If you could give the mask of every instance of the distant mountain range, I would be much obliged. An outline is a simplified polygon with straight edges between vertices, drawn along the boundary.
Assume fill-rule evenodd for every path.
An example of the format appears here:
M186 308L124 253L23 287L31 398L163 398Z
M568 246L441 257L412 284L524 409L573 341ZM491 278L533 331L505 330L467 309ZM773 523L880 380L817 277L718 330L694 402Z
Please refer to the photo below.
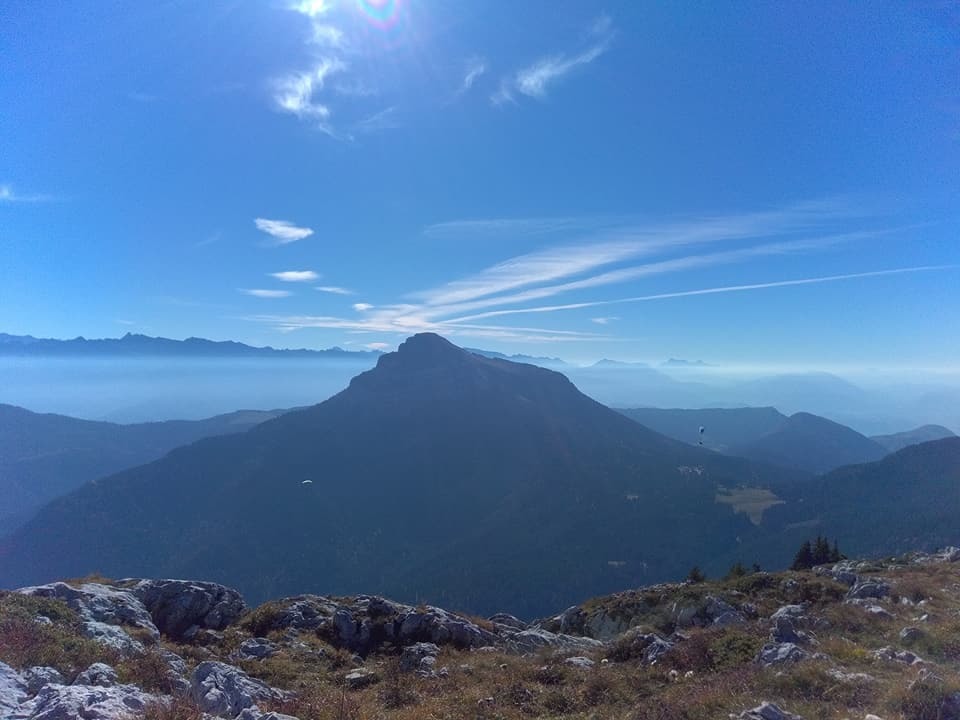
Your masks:
M883 446L889 452L894 452L914 444L952 437L956 437L954 433L945 427L938 425L925 425L909 431L885 435L872 436L871 440Z
M37 338L0 333L0 355L17 356L139 356L216 357L293 357L322 359L349 358L375 358L380 355L380 351L348 351L337 347L321 350L297 349L277 349L270 347L255 347L232 341L213 341L195 337L179 340L128 333L120 338L88 339L82 337L66 340Z
M863 435L845 426L809 413L794 413L779 428L753 441L731 448L732 453L758 460L819 474L847 465L871 462L884 457L887 453L886 449Z
M125 425L84 420L59 415L35 413L15 406L0 404L0 497L4 498L0 511L0 536L12 532L46 503L98 478L158 459L174 448L194 442L200 438L244 431L265 420L275 417L284 411L240 411L196 421L171 421Z
M713 367L713 366L701 360L696 360L692 361L683 359L671 358L661 363L661 367L674 368L704 368Z
M926 426L894 435L869 438L850 428L822 417L802 412L787 416L771 407L755 408L658 409L654 408L621 409L623 414L652 429L689 444L702 445L716 451L817 474L824 473L842 466L876 461L895 450L924 441L953 436L948 429L937 426Z
M501 359L519 363L531 364L546 367L568 367L568 364L560 358L539 356L532 356L521 354L508 355L503 353L492 351L473 348L464 348L466 351L489 358Z
M426 599L480 612L500 608L533 616L594 593L680 576L694 564L708 564L711 556L763 531L748 516L717 500L718 491L745 483L772 493L808 481L809 476L693 448L647 429L583 395L559 372L468 353L434 334L415 335L327 402L267 421L242 434L209 438L175 450L158 461L93 482L47 506L0 549L0 585L19 585L97 570L110 575L210 576L237 586L252 600L312 590L334 593L376 592L411 600Z

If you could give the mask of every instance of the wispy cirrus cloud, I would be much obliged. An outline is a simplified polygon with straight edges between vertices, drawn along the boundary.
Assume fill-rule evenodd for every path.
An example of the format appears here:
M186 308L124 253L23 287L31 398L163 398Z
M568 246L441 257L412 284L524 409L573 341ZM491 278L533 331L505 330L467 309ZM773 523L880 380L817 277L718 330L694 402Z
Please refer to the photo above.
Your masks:
M401 125L398 116L396 106L391 106L378 111L367 116L358 121L354 126L354 132L361 134L365 134L383 130L399 128Z
M488 297L482 296L471 301L444 304L449 312L467 312L488 307L528 302L566 293L612 285L654 276L741 262L764 256L795 254L826 249L830 247L855 240L875 237L880 233L849 233L830 236L762 244L734 250L689 255L665 260L620 268L557 284L543 286L511 294Z
M301 270L297 271L286 271L270 273L269 275L274 278L284 282L311 282L319 279L319 274L311 270Z
M31 203L48 202L54 199L52 196L44 194L26 194L15 192L13 186L8 184L0 184L0 203Z
M748 265L759 258L828 252L834 248L893 234L898 230L863 228L874 220L843 203L819 201L759 212L687 218L665 222L641 222L634 220L612 228L605 220L601 229L586 233L577 242L557 245L514 256L473 273L406 296L407 301L374 306L366 302L352 305L357 314L347 317L307 315L258 315L247 319L288 331L301 327L338 329L350 332L407 334L424 331L473 337L513 339L529 342L564 342L609 337L615 315L579 319L590 329L512 326L510 317L528 313L546 313L676 297L754 290L928 271L941 267L897 268L819 277L758 282L615 298L588 296L602 287L622 285L636 289L646 278L679 275L695 270L730 264ZM591 226L591 219L564 219L551 225L544 219L517 220L516 228L564 226L568 221L583 227ZM587 294L586 298L555 305L530 304L548 297ZM483 230L501 231L505 227L491 221L464 221L488 223Z
M849 280L907 274L953 270L960 269L960 265L941 265L904 267L844 274L762 282L749 284L722 286L653 294L649 295L548 306L540 306L487 312L457 319L450 322L470 322L487 318L521 314L544 313L640 302L725 293L750 291L797 286L837 282Z
M291 293L285 290L261 289L240 289L239 292L251 296L261 298L273 299L289 297Z
M496 92L492 94L490 100L495 105L501 105L508 102L515 102L515 95L519 94L536 99L544 99L550 89L571 73L579 68L590 64L609 50L613 35L612 22L609 16L603 15L593 21L586 32L589 42L586 47L575 53L560 53L543 57L503 78Z
M319 130L332 134L333 130L328 121L332 112L328 105L318 100L319 91L323 89L328 75L343 71L347 64L336 58L322 57L309 70L290 74L275 80L274 101L278 109L314 123Z
M344 73L349 69L343 53L347 44L345 33L332 19L333 4L324 0L305 0L291 4L287 8L307 18L310 32L307 38L307 47L312 58L308 66L282 75L273 81L273 103L279 111L291 114L333 137L338 137L331 120L332 112L328 99L322 96L330 76Z
M667 223L632 224L594 234L582 242L558 246L513 257L475 274L413 295L427 305L451 305L478 300L523 287L550 283L618 263L698 245L747 240L819 229L836 217L834 209L816 204L800 204L779 210L726 216L705 217ZM631 279L631 272L651 274L649 269L637 270L620 269L608 282ZM681 258L670 262L695 264L703 261ZM561 291L581 289L577 286L566 286Z
M271 236L274 240L274 244L282 245L292 243L306 238L314 234L313 229L305 227L299 227L289 221L283 220L276 220L261 218L256 218L254 222L257 229Z
M339 295L351 295L356 294L351 290L343 287L335 286L316 286L314 289L320 292Z
M462 95L470 91L478 79L487 72L487 65L486 60L480 57L474 57L467 60L465 70L460 87L457 92L457 95Z

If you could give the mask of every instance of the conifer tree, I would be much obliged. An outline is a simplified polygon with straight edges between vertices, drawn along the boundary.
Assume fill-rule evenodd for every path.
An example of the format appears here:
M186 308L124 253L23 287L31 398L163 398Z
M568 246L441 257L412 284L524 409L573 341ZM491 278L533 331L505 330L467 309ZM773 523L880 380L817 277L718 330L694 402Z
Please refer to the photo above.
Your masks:
M846 558L840 553L836 539L835 538L833 546L830 553L830 562L838 562Z
M801 546L794 559L791 569L794 570L803 570L811 568L813 565L813 553L810 541L806 540Z
M734 579L742 577L748 573L740 561L737 561L730 569L726 575L726 579Z
M827 539L819 535L818 536L813 547L812 558L812 566L824 564L830 562L830 549Z

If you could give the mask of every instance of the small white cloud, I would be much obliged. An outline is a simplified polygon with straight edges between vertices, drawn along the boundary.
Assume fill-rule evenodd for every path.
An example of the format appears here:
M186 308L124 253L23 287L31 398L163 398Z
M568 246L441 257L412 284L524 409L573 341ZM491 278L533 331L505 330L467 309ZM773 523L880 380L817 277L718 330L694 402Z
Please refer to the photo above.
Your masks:
M287 244L301 240L313 235L314 231L311 228L299 227L288 221L284 220L273 220L261 218L256 218L254 222L258 229L274 238L277 244Z
M613 316L607 317L598 317L590 319L592 322L601 325L606 325L614 321L619 320L619 317Z
M541 99L546 96L548 87L579 66L591 63L606 51L606 43L592 47L581 53L571 58L560 55L544 58L516 73L515 86L518 91L527 96Z
M550 87L577 68L591 63L608 50L612 34L612 22L609 16L602 15L587 28L585 34L589 36L592 44L584 50L572 56L565 54L557 54L541 58L532 64L503 79L498 90L490 98L492 104L500 105L513 100L515 92L537 99L545 98Z
M371 350L384 350L389 348L392 346L388 343L382 342L371 342L364 345L367 348Z
M327 132L332 132L325 122L330 116L329 106L315 100L315 94L322 89L328 76L346 69L346 64L338 58L323 57L319 59L311 70L306 72L294 73L280 79L276 82L275 103L281 111L293 114L299 118L316 121L319 128Z
M137 324L136 322L131 320L125 319L116 319L115 322L122 325L128 326L132 326Z
M371 304L365 303L356 303L352 306L355 311L362 312L368 311L373 309L375 307Z
M313 34L311 39L314 44L334 48L342 48L344 44L344 33L339 29L331 25L319 23L315 23L312 28Z
M477 57L467 60L466 71L458 94L462 94L468 92L474 84L487 70L486 61L482 58Z
M515 102L512 91L512 82L507 79L503 79L497 91L490 96L490 100L493 105L498 106L510 102Z
M609 15L603 14L595 20L590 29L591 34L598 36L607 36L611 34L612 28L612 20Z
M314 289L321 292L332 294L343 295L352 295L355 293L353 291L346 288L335 286L318 286Z
M241 289L240 292L254 297L263 298L283 298L291 295L290 291L281 290L259 289Z
M300 0L299 2L295 2L289 7L293 10L312 18L318 17L326 13L330 10L330 4L329 0Z
M47 202L53 198L47 195L37 194L27 195L16 193L10 184L0 185L0 202L19 203Z
M309 282L317 280L320 276L315 271L309 270L301 271L286 271L270 273L270 276L275 278L284 282Z

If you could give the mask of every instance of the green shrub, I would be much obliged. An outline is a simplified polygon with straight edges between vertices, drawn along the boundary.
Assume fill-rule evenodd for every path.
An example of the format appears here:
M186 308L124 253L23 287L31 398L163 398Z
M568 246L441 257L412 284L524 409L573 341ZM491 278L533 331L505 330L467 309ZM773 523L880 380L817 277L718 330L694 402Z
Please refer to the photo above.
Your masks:
M118 659L115 652L82 635L79 617L62 601L5 592L0 598L0 660L18 669L38 665L53 666L69 679L94 662L115 663ZM51 619L52 624L40 624L34 620L39 614Z
M709 650L711 665L714 670L724 670L738 667L752 662L764 644L764 639L754 634L749 634L730 629L709 641Z
M262 637L266 635L277 628L277 624L280 616L284 612L285 607L280 601L271 601L263 604L250 612L241 619L240 626L256 637Z

